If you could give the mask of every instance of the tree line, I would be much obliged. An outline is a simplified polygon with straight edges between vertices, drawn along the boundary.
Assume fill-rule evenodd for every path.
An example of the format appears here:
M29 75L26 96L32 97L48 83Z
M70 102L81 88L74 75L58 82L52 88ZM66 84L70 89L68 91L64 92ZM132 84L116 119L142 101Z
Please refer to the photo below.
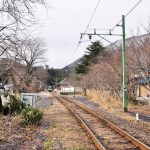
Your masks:
M80 79L78 83L79 85L84 87L86 85L87 88L91 89L95 89L98 91L110 91L111 95L119 98L120 97L122 96L122 71L123 73L122 66L122 51L121 40L119 46L117 45L116 47L115 43L110 46L106 47L103 46L100 42L96 41L97 42L93 42L88 46L84 56L83 57L83 61L77 66L76 71L77 72ZM132 36L131 38L127 39L126 38L127 66L127 91L128 99L133 100L136 98L137 94L138 80L143 79L145 79L148 83L150 88L149 76L150 78L150 34L148 29L147 33L143 35ZM148 90L150 89L147 86Z
M35 26L38 22L38 16L39 14L38 9L43 10L43 15L45 10L47 4L46 4L45 0L1 0L0 5L0 61L1 68L0 73L0 77L1 83L5 83L8 79L11 79L14 87L14 89L23 91L21 90L23 89L26 91L30 91L31 81L33 78L36 73L37 75L37 70L38 68L41 72L42 70L40 67L34 67L38 64L37 63L45 61L44 55L46 51L46 46L44 41L42 38L33 36L30 33L30 29L34 28ZM45 72L44 68L43 72Z

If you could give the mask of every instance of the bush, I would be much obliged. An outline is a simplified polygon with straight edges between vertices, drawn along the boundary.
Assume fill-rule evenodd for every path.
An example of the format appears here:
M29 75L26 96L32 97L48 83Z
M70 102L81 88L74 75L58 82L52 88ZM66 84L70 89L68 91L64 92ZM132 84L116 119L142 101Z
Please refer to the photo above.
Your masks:
M74 92L60 92L61 95L73 95L74 93ZM76 94L80 94L80 92L75 91L75 93Z
M0 114L2 111L2 104L1 95L0 98Z
M27 108L23 109L21 115L22 113L23 118L28 125L38 125L42 119L43 117L43 111L42 113L39 109L30 107L25 107Z
M21 113L23 105L22 102L13 95L12 95L7 92L6 92L2 95L7 98L9 97L9 101L6 105L2 106L2 101L0 98L0 113L1 111L3 115L6 115L11 114L9 115Z
M6 90L3 94L5 98L6 96L6 99L9 94Z
M3 112L2 112L4 116L5 114L5 116L9 114L9 107L7 106L3 106Z
M20 113L22 109L21 106L21 102L13 95L9 95L10 99L9 106L10 110L10 114L16 113Z

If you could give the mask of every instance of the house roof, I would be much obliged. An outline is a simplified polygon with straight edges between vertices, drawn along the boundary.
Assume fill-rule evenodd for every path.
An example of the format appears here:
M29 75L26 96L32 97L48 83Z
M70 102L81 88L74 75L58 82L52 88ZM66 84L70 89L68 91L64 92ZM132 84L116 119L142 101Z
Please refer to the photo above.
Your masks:
M146 77L148 78L139 79L137 82L137 84L146 84L150 83L150 77Z
M70 83L66 77L65 79L59 82L60 85L70 85Z

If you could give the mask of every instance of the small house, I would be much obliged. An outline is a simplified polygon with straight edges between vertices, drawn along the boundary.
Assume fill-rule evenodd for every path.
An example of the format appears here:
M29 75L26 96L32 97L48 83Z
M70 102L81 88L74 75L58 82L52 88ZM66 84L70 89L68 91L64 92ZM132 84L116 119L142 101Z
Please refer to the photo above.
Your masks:
M137 92L137 97L150 97L150 77L146 78L140 79L137 81L138 88L136 89L138 89Z

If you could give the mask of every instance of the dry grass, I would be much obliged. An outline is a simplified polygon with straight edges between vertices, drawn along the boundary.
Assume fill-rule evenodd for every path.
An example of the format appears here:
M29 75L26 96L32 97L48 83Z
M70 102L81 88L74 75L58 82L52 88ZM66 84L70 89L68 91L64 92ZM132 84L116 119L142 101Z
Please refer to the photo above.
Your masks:
M94 90L88 90L87 93L87 98L94 102L98 104L110 112L116 113L115 114L115 115L126 120L135 120L135 117L134 116L126 115L123 113L122 108L122 100L121 98L119 99L114 98L110 96L108 92L102 92L104 93ZM128 110L132 112L135 112L140 113L146 115L150 115L150 106L146 105L139 105L141 104L135 105L135 104L131 102L132 103L128 103Z
M113 108L118 108L118 109L122 108L122 98L118 98L118 99L111 96L110 96L109 92L102 92L94 90L87 90L87 98L99 104L108 109L109 109L111 106L113 110ZM146 111L149 110L150 106L146 105L139 104L137 105L131 102L128 102L128 108L129 108L133 109L131 108L138 109L138 108L143 109L143 107Z
M116 108L114 109L118 108L118 109L122 107L122 103L120 99L112 98L114 97L109 96L109 92L102 92L104 93L94 90L88 90L87 93L87 98L101 105L102 106L107 109L112 109Z

